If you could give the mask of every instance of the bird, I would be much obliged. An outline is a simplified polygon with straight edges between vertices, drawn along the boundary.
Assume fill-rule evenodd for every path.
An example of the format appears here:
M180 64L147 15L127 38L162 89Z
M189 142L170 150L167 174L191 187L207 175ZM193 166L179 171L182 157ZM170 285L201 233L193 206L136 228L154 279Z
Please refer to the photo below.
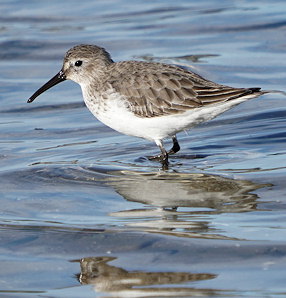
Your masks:
M61 70L30 97L28 103L33 102L35 98L52 87L66 80L72 80L80 85L85 104L94 116L104 124L121 133L145 139L154 142L160 148L160 154L149 158L160 160L164 166L169 166L168 156L181 150L176 134L188 130L203 122L208 121L235 106L247 100L274 91L263 91L260 87L244 88L238 88L216 83L204 78L198 74L180 66L155 62L136 61L134 60L114 62L108 52L102 47L90 44L81 44L73 47L66 52ZM173 146L168 152L165 148L163 141L167 138L172 138Z

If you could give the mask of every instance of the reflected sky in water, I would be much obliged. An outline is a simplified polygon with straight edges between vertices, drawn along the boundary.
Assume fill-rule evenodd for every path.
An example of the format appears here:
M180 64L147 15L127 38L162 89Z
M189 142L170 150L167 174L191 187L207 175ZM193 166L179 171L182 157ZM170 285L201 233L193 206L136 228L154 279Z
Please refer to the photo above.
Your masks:
M169 1L86 1L80 4L74 0L66 2L18 1L1 1L0 34L1 91L0 98L0 203L1 270L0 292L10 297L159 297L213 296L218 297L281 297L286 290L283 278L285 269L285 115L285 97L279 94L268 94L240 105L215 119L192 130L178 135L182 151L170 158L170 168L165 172L157 162L149 161L146 156L157 154L156 146L146 141L118 134L94 119L83 103L79 86L71 82L66 82L46 92L35 103L28 105L26 101L32 93L59 70L66 50L77 43L93 43L106 47L115 61L130 59L170 63L188 67L211 80L233 86L285 90L285 19L286 7L284 1Z

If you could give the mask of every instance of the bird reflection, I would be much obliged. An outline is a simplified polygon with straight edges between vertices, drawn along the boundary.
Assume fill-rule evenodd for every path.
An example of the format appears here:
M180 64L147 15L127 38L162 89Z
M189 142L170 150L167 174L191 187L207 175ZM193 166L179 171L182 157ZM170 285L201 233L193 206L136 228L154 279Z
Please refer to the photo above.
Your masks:
M126 171L121 172L107 178L107 182L122 196L127 200L164 208L191 207L203 207L215 209L226 212L236 211L237 212L249 211L256 208L255 200L259 197L251 192L262 187L268 186L265 184L261 185L245 180L236 180L216 175L202 174L196 173L192 174L188 173L150 173Z
M100 257L94 257L84 258L80 260L81 273L77 276L79 281L82 285L91 284L96 292L105 292L112 296L121 297L146 297L150 296L155 297L164 296L166 297L171 296L182 297L188 295L192 295L207 296L217 294L219 292L212 289L203 289L188 287L191 282L203 281L216 278L216 274L204 273L170 272L155 272L133 271L129 271L122 268L110 265L107 263L116 259L113 257L104 256ZM184 287L180 287L179 284L184 284ZM169 285L174 285L173 287Z
M129 171L117 171L110 174L106 181L119 194L126 200L144 204L143 208L114 212L110 215L116 217L126 218L126 226L145 229L144 231L165 233L186 237L197 237L223 239L235 239L233 238L225 237L209 226L210 215L222 213L239 212L246 212L258 210L257 203L258 195L252 192L258 189L267 186L271 186L268 184L257 184L247 180L237 180L216 175L193 173L169 173L165 172L153 173L149 173Z

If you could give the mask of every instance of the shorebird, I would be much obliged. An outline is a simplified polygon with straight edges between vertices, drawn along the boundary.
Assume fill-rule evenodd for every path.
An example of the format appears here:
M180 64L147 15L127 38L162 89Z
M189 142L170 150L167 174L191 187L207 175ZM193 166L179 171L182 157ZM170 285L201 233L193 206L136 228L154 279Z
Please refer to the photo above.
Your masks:
M114 62L109 54L104 48L94 45L81 44L74 47L67 51L60 71L29 98L28 102L30 103L43 92L65 80L72 80L80 85L85 103L94 116L106 125L121 133L154 141L161 151L160 155L151 158L159 158L164 165L168 165L168 156L179 151L180 147L176 136L178 132L192 128L198 124L212 119L236 105L250 99L273 91L261 91L261 88L237 88L219 84L206 79L195 73L174 65L153 62L131 61ZM164 148L163 142L164 138L172 138L173 144L172 148L168 151Z

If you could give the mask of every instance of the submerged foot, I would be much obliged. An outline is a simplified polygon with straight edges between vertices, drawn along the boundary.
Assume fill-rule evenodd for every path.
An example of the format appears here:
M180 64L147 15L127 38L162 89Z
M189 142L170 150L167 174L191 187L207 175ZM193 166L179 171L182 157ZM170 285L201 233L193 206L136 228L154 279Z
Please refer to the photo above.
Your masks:
M160 161L162 163L163 169L167 169L169 164L168 158L168 154L166 151L166 154L162 154L153 156L148 156L147 158L152 161L154 160L155 161Z

